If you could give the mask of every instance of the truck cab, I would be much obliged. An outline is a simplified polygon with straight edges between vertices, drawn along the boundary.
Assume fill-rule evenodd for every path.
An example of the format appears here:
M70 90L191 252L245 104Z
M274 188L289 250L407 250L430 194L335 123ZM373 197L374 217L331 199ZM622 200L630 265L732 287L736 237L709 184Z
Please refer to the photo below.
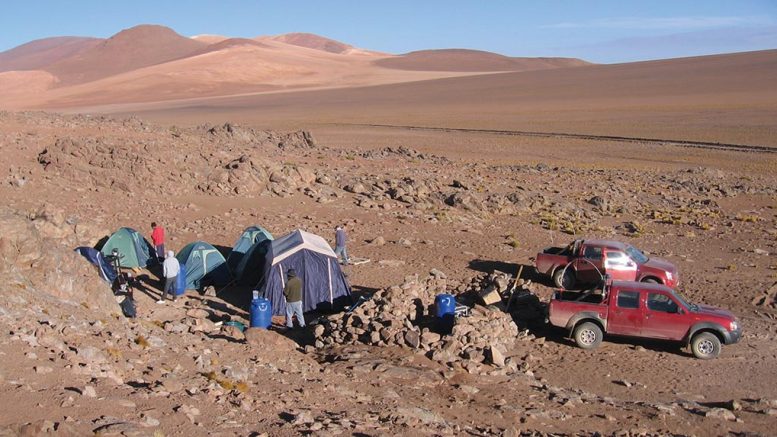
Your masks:
M670 261L649 257L632 245L612 240L575 240L564 248L551 247L545 249L536 256L535 265L539 273L551 276L556 286L560 288L571 288L578 284L596 284L600 282L603 275L608 274L613 280L646 282L664 284L670 287L676 287L679 283L677 268Z
M741 328L735 316L728 311L712 307L690 303L679 292L661 284L643 283L631 281L608 281L604 288L581 292L555 291L549 306L549 320L552 325L567 329L578 346L588 349L597 347L601 342L604 334L665 340L688 344L696 357L704 359L717 357L722 345L735 343L741 338Z

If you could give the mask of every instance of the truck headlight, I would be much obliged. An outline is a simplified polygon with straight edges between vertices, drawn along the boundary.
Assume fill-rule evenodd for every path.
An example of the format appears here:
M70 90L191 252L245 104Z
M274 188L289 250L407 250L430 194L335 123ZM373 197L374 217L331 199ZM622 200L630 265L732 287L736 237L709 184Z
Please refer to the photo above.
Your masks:
M729 331L736 331L738 328L739 327L737 321L731 321L730 324Z
M672 281L673 279L673 274L671 272L667 271L666 273L666 277L668 281Z

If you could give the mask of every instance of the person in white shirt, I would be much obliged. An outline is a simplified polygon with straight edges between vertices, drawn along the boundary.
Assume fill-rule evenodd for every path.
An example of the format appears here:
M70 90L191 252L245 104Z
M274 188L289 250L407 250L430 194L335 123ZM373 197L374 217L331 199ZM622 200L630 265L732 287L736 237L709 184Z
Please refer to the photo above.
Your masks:
M169 290L172 300L176 301L175 286L180 269L180 265L172 250L167 250L166 257L163 263L163 275L165 280L164 289L162 293L161 299L156 302L162 304L165 302L166 296Z

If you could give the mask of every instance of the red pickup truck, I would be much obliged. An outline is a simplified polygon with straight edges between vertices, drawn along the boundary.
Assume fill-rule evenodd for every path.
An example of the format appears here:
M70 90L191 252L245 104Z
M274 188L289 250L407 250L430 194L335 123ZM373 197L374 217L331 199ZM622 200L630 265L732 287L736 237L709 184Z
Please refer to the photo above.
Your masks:
M728 311L709 306L691 304L678 292L664 285L625 281L614 281L600 289L577 292L557 290L550 301L549 310L550 325L566 329L579 347L589 349L597 347L601 342L604 334L669 340L684 343L690 346L695 357L702 359L715 358L720 352L721 344L734 344L741 338L741 328L735 316Z
M599 284L606 273L614 280L648 282L664 284L670 287L676 287L679 283L677 268L670 261L649 257L631 245L613 240L575 240L564 248L548 247L536 256L535 265L538 272L550 276L557 287L570 289L576 284Z

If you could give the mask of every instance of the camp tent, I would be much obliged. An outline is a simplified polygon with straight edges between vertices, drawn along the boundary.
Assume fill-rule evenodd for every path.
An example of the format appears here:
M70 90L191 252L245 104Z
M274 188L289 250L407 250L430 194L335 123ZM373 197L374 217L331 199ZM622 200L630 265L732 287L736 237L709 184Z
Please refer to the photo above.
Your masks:
M121 267L127 267L131 268L142 267L147 267L156 262L156 257L151 255L156 253L150 243L139 233L132 228L123 227L112 234L102 246L100 250L104 256L110 255L115 247L121 256L120 261Z
M283 295L287 271L293 267L303 283L303 310L307 311L335 306L339 303L349 302L351 290L338 262L335 254L323 237L298 230L270 242L266 259L261 289L265 297L272 302L274 315L285 315L285 299Z
M231 277L225 258L218 250L208 243L199 241L186 245L176 256L180 264L185 266L186 284L186 289L195 289L199 290L207 284L222 285L226 284L230 281Z
M117 273L112 265L108 262L100 251L90 247L78 247L74 250L96 267L102 279L111 284L116 280Z
M247 253L252 249L255 244L265 240L273 240L273 237L270 232L263 228L258 226L250 226L243 231L233 247L227 258L227 262L231 271L239 278L241 275L239 268L241 262Z
M264 269L266 262L266 256L269 251L272 240L260 240L255 243L251 247L243 256L234 271L234 275L240 284L253 286L261 281L263 277Z

